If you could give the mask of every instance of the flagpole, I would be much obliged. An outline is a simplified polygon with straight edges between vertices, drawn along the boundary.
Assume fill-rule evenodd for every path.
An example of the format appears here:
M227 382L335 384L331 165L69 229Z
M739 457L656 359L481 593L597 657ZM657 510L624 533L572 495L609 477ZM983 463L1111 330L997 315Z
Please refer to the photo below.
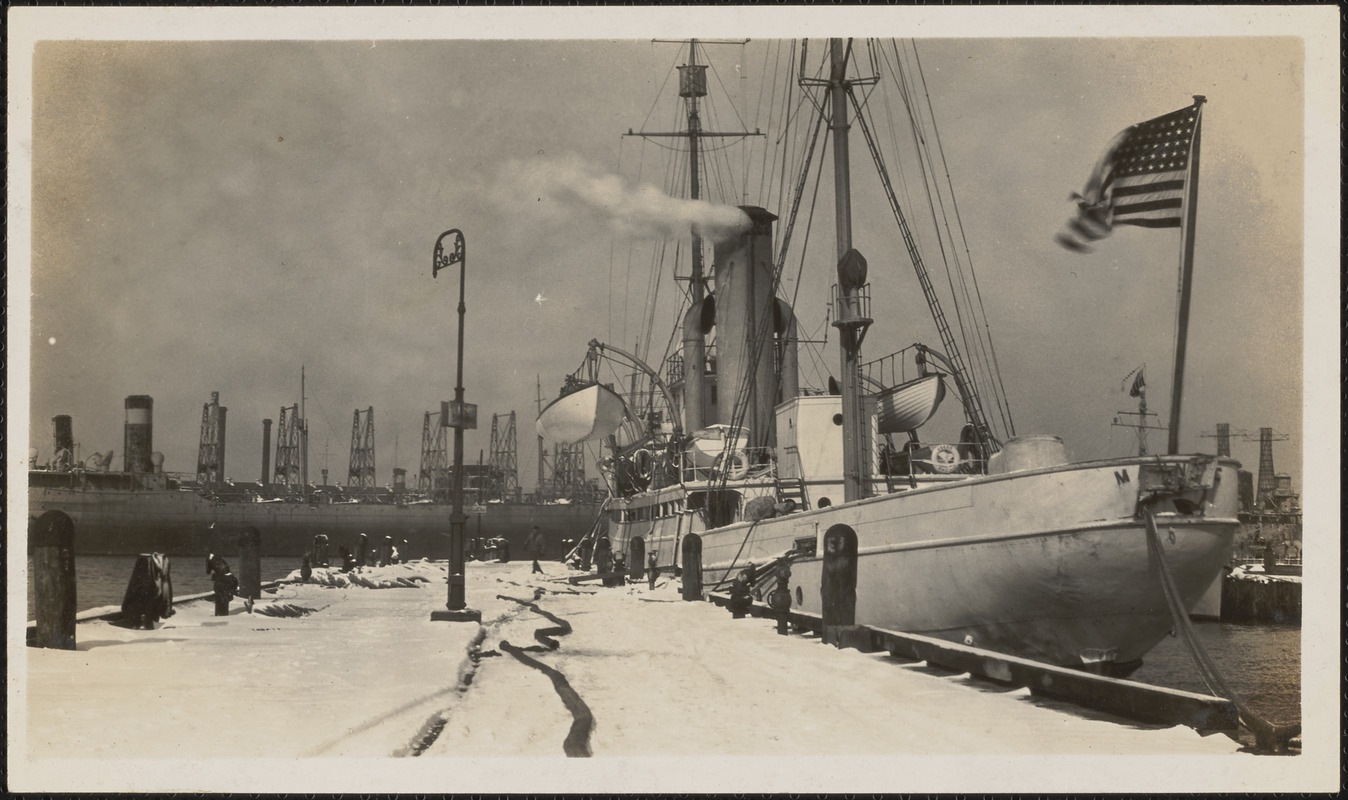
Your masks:
M1196 209L1197 205L1202 106L1207 99L1201 95L1194 95L1197 114L1189 163L1189 175L1186 182L1188 192L1185 204L1185 217L1182 228L1182 258L1177 333L1169 424L1168 454L1178 454L1184 366L1186 350L1187 330L1189 320L1194 248L1196 235Z

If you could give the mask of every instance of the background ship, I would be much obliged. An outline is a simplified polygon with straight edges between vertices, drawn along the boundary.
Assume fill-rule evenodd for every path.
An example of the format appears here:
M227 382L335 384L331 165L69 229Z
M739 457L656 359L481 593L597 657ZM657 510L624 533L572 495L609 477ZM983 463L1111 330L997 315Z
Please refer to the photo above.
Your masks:
M156 551L173 555L199 555L208 550L230 552L240 530L250 526L259 529L266 556L297 556L309 552L317 535L326 535L334 554L338 545L351 546L363 532L373 544L390 536L404 556L442 558L448 553L452 467L446 457L445 430L435 413L425 413L421 468L409 485L405 469L394 467L392 486L374 485L373 409L355 411L350 465L345 485L330 484L326 468L319 483L308 481L306 427L299 405L282 408L271 459L271 419L263 420L263 457L258 481L238 481L225 478L226 408L219 405L219 393L204 405L197 471L193 474L164 472L162 454L153 451L153 398L142 395L127 397L122 470L111 471L112 451L78 458L70 416L53 417L54 456L49 463L29 471L29 519L51 511L63 512L75 522L76 553L115 555ZM518 482L514 414L493 416L491 459L464 468L469 555L485 550L490 539L504 539L518 556L531 526L538 526L546 542L545 556L560 557L569 543L591 530L601 505L600 490L585 479L583 459L564 446L540 452L538 489L525 495Z

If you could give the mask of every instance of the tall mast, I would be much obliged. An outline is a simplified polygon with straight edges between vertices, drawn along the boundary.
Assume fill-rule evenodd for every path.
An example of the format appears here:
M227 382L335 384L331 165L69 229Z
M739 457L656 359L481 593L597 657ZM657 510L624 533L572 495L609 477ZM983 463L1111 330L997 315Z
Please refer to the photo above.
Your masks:
M844 500L848 502L865 498L870 481L867 449L862 447L862 401L860 385L860 346L870 323L865 305L866 261L852 246L850 183L848 101L850 86L846 78L847 42L833 38L830 42L830 74L828 85L830 119L829 123L834 151L836 249L838 260L837 312L834 326L840 329L839 343L841 367Z
M699 98L705 95L705 83L704 78L698 91L687 90L688 104L688 122L690 189L690 199L696 200L700 198L699 138L701 131L699 111ZM703 239L695 227L692 232L692 252L690 282L691 301L696 305L700 305L705 295L705 284L703 254ZM688 68L701 71L702 65L697 65L696 38L688 41L689 49Z
M700 184L701 140L705 138L734 138L763 135L760 131L724 132L704 131L701 125L699 100L707 95L705 74L707 66L698 63L697 47L711 45L742 45L748 40L677 40L655 39L654 42L668 42L688 45L688 63L679 67L679 95L687 100L687 127L686 131L664 132L635 132L629 129L628 135L646 138L687 138L689 145L689 197L694 200L701 199ZM706 282L702 238L695 228L692 233L693 252L690 278L692 298L695 304L705 298Z
M846 46L842 39L831 39L830 43L831 63L829 85L830 128L834 153L835 208L837 257L840 262L852 246L850 183L850 167L848 141L849 130L846 76Z
M679 95L686 101L687 121L686 130L669 132L634 132L630 128L627 135L648 138L664 138L687 139L689 149L689 197L693 200L701 200L701 170L702 140L706 138L734 138L763 135L758 132L717 132L703 130L700 118L701 108L700 99L707 96L706 81L707 66L698 62L698 47L710 45L742 45L745 40L670 40L656 39L655 42L668 42L688 45L687 63L679 67ZM684 324L684 376L682 386L684 425L687 430L699 429L703 423L703 379L705 368L705 346L699 324L701 309L707 293L707 280L704 256L704 243L699 231L694 227L691 233L692 248L689 287L690 310Z

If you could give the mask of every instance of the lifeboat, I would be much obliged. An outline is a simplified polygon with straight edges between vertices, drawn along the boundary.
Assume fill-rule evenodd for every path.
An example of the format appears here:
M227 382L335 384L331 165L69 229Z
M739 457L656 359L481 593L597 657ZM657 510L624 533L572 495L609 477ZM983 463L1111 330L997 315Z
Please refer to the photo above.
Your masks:
M562 444L573 444L603 438L615 432L622 424L627 415L627 409L624 401L617 393L600 384L593 384L555 399L541 412L536 422L536 430L539 435L550 441Z
M885 390L877 395L877 429L880 434L906 433L916 430L928 421L938 408L945 395L945 387L940 374L931 374Z
M748 444L749 431L744 428L721 424L717 424L695 431L687 447L687 452L694 467L705 469L719 466L719 461L726 457L727 446L731 445L731 456L743 459L742 451Z

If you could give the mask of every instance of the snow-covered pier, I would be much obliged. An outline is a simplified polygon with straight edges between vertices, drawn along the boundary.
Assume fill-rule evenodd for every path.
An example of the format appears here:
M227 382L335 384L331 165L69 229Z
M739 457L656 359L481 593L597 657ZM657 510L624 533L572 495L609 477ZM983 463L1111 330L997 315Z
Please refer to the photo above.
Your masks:
M431 622L445 599L444 563L419 562L364 570L355 578L319 569L314 583L282 582L248 614L236 600L228 617L216 617L209 601L182 602L157 630L132 630L98 619L79 623L76 650L25 648L26 692L21 698L28 718L9 748L50 781L70 759L142 760L287 759L303 775L302 760L407 757L448 766L474 758L591 756L618 764L641 757L1009 755L1215 755L1236 753L1240 745L1223 735L1202 736L1188 727L1139 724L879 653L828 647L812 634L778 635L771 619L735 618L714 604L681 602L677 585L664 578L652 591L644 582L616 588L570 586L567 569L553 562L545 575L530 575L530 563L469 564L467 595L483 624ZM123 771L99 769L68 776L72 787L132 788L141 785ZM656 781L648 789L671 789L683 784ZM189 781L173 788L209 788Z

